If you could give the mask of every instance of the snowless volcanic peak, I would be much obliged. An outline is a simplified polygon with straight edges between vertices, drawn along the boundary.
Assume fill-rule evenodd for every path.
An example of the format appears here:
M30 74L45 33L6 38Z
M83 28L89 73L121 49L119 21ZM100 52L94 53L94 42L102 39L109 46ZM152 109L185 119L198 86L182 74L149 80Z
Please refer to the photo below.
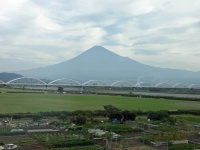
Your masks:
M122 81L137 82L138 79L144 81L166 82L167 81L185 83L183 82L192 83L200 83L200 72L196 72L180 70L163 68L154 67L140 63L134 60L127 57L123 57L116 54L112 52L101 46L94 46L76 57L58 64L53 65L41 68L34 69L18 72L24 76L28 76L35 77L41 79L49 79L53 80L63 78L73 79L79 81L97 80L101 80L109 82Z

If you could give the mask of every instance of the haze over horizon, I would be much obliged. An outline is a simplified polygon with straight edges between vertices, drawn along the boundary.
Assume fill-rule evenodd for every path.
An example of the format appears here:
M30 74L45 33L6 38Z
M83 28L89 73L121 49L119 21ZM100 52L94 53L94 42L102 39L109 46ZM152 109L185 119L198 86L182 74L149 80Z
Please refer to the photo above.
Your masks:
M187 0L176 0L172 1L168 0L142 0L138 1L132 0L120 0L116 1L94 0L85 1L81 0L73 1L72 0L66 1L60 0L52 1L28 0L6 1L0 0L0 72L21 70L35 68L59 63L75 57L95 45L100 45L113 52L121 56L125 56L147 65L165 68L172 68L196 71L200 71L200 50L200 40L199 36L200 30L200 1L196 0L191 1Z

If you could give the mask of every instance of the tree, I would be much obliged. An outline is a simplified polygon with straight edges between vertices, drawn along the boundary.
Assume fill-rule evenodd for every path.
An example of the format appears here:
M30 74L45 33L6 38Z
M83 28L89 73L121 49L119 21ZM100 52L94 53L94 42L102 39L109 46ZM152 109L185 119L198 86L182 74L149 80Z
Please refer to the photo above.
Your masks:
M148 118L152 120L161 120L168 119L170 117L167 111L159 111L157 112L151 112L148 114Z
M176 121L176 118L174 117L169 117L168 120L171 125L175 125Z
M122 116L121 115L121 111L117 108L111 105L105 105L104 107L106 114L107 117L111 120L116 118L120 120L121 120Z
M134 121L136 117L136 114L133 112L131 112L126 110L122 112L124 122L125 121L130 120Z
M72 122L78 125L84 125L86 123L87 119L86 117L81 114L79 114L70 120L72 121Z
M123 117L121 113L122 112L115 112L111 114L110 113L109 119L111 120L116 119L120 121L124 120L123 119Z
M62 93L63 93L63 87L58 87L58 88L57 92Z
M106 115L109 119L110 120L116 119L120 121L120 122L130 120L135 120L136 116L137 115L133 112L131 112L127 110L122 111L119 109L111 105L108 105L104 106L104 107Z
M61 113L58 117L58 119L62 120L64 122L66 119L67 118L65 114Z
M34 115L33 114L32 119L33 121L37 121L43 118L42 117L42 116L38 114Z

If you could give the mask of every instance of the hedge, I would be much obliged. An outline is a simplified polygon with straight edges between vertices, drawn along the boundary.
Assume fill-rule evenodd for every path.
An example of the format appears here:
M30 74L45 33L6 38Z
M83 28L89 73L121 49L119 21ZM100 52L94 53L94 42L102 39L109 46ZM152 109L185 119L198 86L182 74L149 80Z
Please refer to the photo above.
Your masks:
M61 141L57 141L53 143L50 144L50 147L56 148L65 147L70 147L79 146L83 146L94 145L95 144L94 140L86 139L80 140L82 139L76 139L78 140L73 140Z
M24 131L17 131L15 132L0 132L0 135L7 135L5 136L14 135L23 135L27 133Z

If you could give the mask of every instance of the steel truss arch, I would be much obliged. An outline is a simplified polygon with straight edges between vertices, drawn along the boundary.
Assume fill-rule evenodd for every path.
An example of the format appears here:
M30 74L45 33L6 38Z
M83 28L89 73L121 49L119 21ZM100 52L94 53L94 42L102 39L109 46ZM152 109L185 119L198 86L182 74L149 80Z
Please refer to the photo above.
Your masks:
M0 79L0 84L5 84L5 82L1 80Z
M6 84L25 84L30 85L30 83L28 82L19 83L15 83L13 82L19 81L25 79L26 80L30 80L28 79L33 80L34 80L40 83L39 84L40 85L46 85L46 82L43 81L39 79L31 77L19 77L21 78L16 78L7 82ZM35 85L33 84L37 84L39 83L31 83L31 84Z
M155 87L166 88L171 88L173 86L171 85L167 82L159 82L161 83L157 83L155 86Z
M184 84L180 83L177 83L172 86L174 88L186 88L188 87Z
M117 87L132 87L132 84L130 82L126 81L117 81L113 82L110 86Z
M57 83L55 82L59 82L63 80L66 80L71 82L77 86L82 86L80 85L82 84L77 81L72 79L64 78L60 78L62 79L57 79L52 81L47 84L50 85L73 85L71 84L61 83Z
M191 84L187 86L187 88L200 89L200 84Z
M105 81L99 80L89 80L85 82L81 85L86 86L107 86L107 83ZM101 84L98 84L99 83Z

